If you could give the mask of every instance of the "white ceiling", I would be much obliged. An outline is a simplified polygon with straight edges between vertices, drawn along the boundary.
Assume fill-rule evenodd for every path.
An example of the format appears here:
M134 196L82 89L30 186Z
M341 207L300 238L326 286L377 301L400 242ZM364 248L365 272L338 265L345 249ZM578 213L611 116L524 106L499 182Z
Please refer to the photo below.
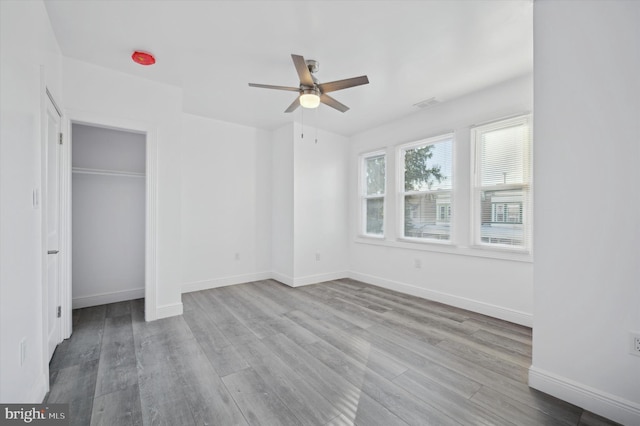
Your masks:
M273 129L293 120L300 120L302 108L290 115L283 112L295 98L295 93L247 87L249 82L297 87L298 79L290 55L294 53L320 62L318 80L325 82L367 74L371 84L332 93L333 97L352 108L344 114L322 104L318 110L305 110L304 120L317 122L319 127L348 136L417 111L413 104L434 97L443 101L531 72L533 65L533 0L329 1L213 1L186 1L46 0L46 6L63 55L127 73L181 87L184 92L183 108L186 112L265 129ZM153 67L143 67L132 62L130 55L136 49L153 53L158 61Z

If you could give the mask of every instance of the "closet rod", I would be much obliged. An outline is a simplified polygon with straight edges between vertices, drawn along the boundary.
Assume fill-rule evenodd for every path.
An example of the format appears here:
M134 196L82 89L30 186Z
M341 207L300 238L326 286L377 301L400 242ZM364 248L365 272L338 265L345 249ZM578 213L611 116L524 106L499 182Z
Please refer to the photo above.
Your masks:
M72 173L85 174L96 175L111 176L124 177L141 178L145 178L146 174L145 173L108 170L85 168L72 167Z

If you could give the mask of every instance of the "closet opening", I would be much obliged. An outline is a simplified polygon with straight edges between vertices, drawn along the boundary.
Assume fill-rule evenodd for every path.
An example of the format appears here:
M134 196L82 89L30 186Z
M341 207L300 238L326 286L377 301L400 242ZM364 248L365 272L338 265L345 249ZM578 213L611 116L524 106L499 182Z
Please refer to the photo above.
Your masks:
M147 135L143 132L125 130L71 122L71 212L71 257L71 283L72 305L74 309L145 298L146 225L147 175Z

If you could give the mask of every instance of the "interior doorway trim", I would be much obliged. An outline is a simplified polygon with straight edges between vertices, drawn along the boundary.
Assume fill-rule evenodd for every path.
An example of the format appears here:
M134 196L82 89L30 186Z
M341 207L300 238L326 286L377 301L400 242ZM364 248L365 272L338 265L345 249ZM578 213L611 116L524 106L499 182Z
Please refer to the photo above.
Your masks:
M145 222L145 321L151 321L157 319L157 183L157 133L155 128L146 123L122 118L106 116L102 114L83 111L67 110L67 119L65 123L67 134L71 136L71 141L64 148L66 154L69 161L64 163L64 172L67 177L67 185L65 189L71 195L71 166L72 124L78 124L144 134L146 138L146 145ZM65 218L65 241L71 251L71 214L69 213ZM66 292L68 311L68 318L71 318L72 295L71 288L71 279L64 283ZM68 256L64 266L66 276L71 278L72 258ZM71 197L67 197L66 206L67 210L71 212Z

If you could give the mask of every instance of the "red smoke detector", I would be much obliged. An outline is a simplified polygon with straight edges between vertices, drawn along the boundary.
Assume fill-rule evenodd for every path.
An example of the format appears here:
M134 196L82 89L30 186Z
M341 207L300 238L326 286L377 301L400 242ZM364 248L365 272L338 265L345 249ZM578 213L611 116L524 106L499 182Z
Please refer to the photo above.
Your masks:
M146 66L155 64L155 60L154 56L148 53L139 51L135 51L132 55L132 57L133 61L141 65L142 65Z

